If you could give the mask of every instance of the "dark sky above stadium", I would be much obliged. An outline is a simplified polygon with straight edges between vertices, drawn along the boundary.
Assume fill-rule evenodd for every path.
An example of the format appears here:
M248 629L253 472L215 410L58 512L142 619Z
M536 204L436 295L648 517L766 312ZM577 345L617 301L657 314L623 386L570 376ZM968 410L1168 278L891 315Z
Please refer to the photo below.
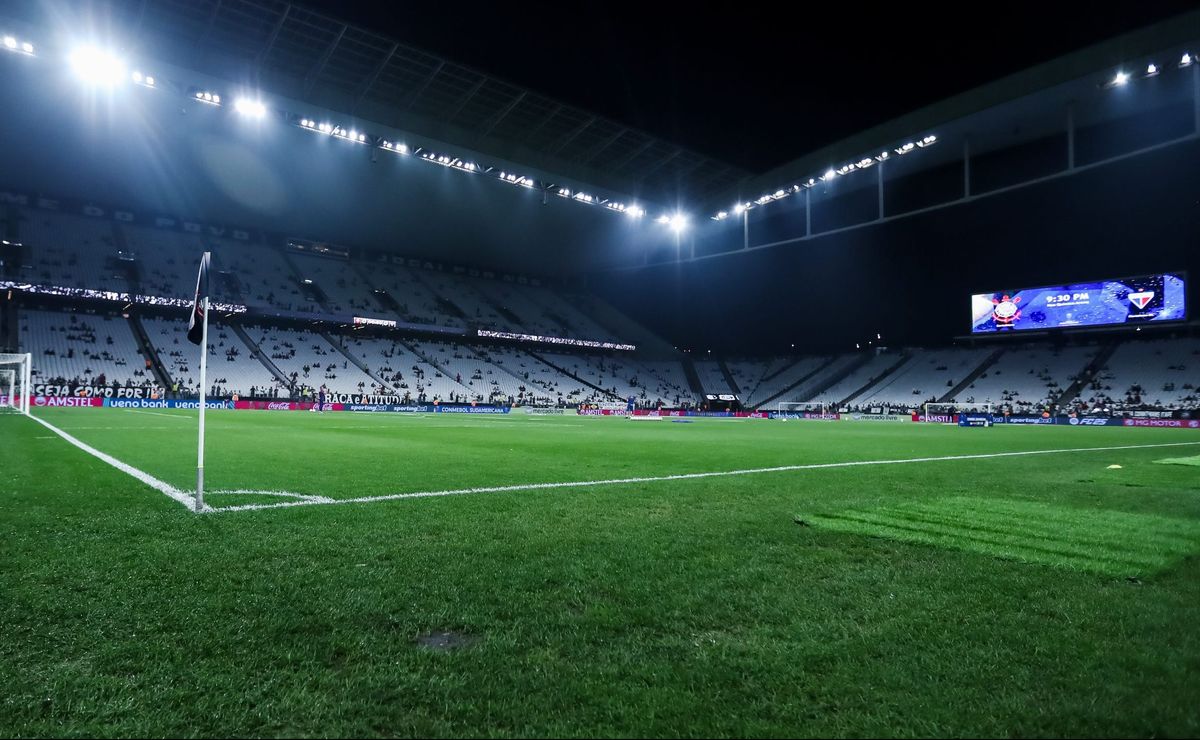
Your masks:
M375 0L300 0L303 4L625 123L757 172L765 170L876 124L1036 64L1193 8L1197 3L1163 0L1150 3L1095 4L1042 2L944 6L905 2L874 7L858 3L803 4L605 3L392 3Z

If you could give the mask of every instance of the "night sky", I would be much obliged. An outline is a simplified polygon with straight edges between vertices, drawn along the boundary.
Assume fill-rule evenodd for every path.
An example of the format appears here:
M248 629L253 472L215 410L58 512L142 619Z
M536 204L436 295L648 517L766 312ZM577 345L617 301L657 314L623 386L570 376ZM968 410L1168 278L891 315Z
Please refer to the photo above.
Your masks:
M1164 0L1148 4L1010 3L941 9L935 3L928 17L919 16L920 2L874 8L857 3L788 5L675 3L617 4L591 3L385 3L367 0L303 0L302 4L598 113L759 173L894 117L1047 60L1194 8L1196 3ZM987 12L986 23L973 18Z

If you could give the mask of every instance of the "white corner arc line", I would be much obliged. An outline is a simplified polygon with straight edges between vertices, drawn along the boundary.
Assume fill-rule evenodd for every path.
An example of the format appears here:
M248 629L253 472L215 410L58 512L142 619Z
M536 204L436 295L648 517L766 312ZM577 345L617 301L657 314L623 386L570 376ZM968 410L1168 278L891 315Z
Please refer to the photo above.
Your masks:
M69 443L100 460L155 489L189 509L194 511L194 498L192 494L183 492L171 485L90 446L42 419L31 414L30 418L47 428ZM212 507L205 505L202 512L212 512Z
M1054 454L1159 448L1200 445L1200 441L1166 443L986 453L963 455L791 465L761 468L584 481L538 483L391 494L340 499L318 497L326 500L300 500L269 504L249 504L208 509L205 513L219 513L319 505L334 505L462 495L618 485L762 474L767 473L839 468L998 458Z

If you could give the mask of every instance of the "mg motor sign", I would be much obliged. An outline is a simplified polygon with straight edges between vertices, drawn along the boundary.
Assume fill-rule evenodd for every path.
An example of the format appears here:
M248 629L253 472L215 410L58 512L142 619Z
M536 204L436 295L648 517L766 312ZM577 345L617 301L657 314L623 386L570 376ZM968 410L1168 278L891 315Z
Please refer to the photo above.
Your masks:
M1123 420L1123 426L1130 427L1184 428L1185 429L1200 429L1200 420L1157 419L1141 418L1128 418Z

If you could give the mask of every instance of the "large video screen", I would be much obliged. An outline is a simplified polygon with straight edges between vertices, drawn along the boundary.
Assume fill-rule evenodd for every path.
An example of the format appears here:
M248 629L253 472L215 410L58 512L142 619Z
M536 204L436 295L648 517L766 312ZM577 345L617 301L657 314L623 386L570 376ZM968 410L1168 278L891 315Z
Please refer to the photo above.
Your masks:
M1057 329L1184 320L1186 316L1185 281L1183 274L1159 274L1139 277L1053 286L999 291L972 295L972 333L989 333Z

